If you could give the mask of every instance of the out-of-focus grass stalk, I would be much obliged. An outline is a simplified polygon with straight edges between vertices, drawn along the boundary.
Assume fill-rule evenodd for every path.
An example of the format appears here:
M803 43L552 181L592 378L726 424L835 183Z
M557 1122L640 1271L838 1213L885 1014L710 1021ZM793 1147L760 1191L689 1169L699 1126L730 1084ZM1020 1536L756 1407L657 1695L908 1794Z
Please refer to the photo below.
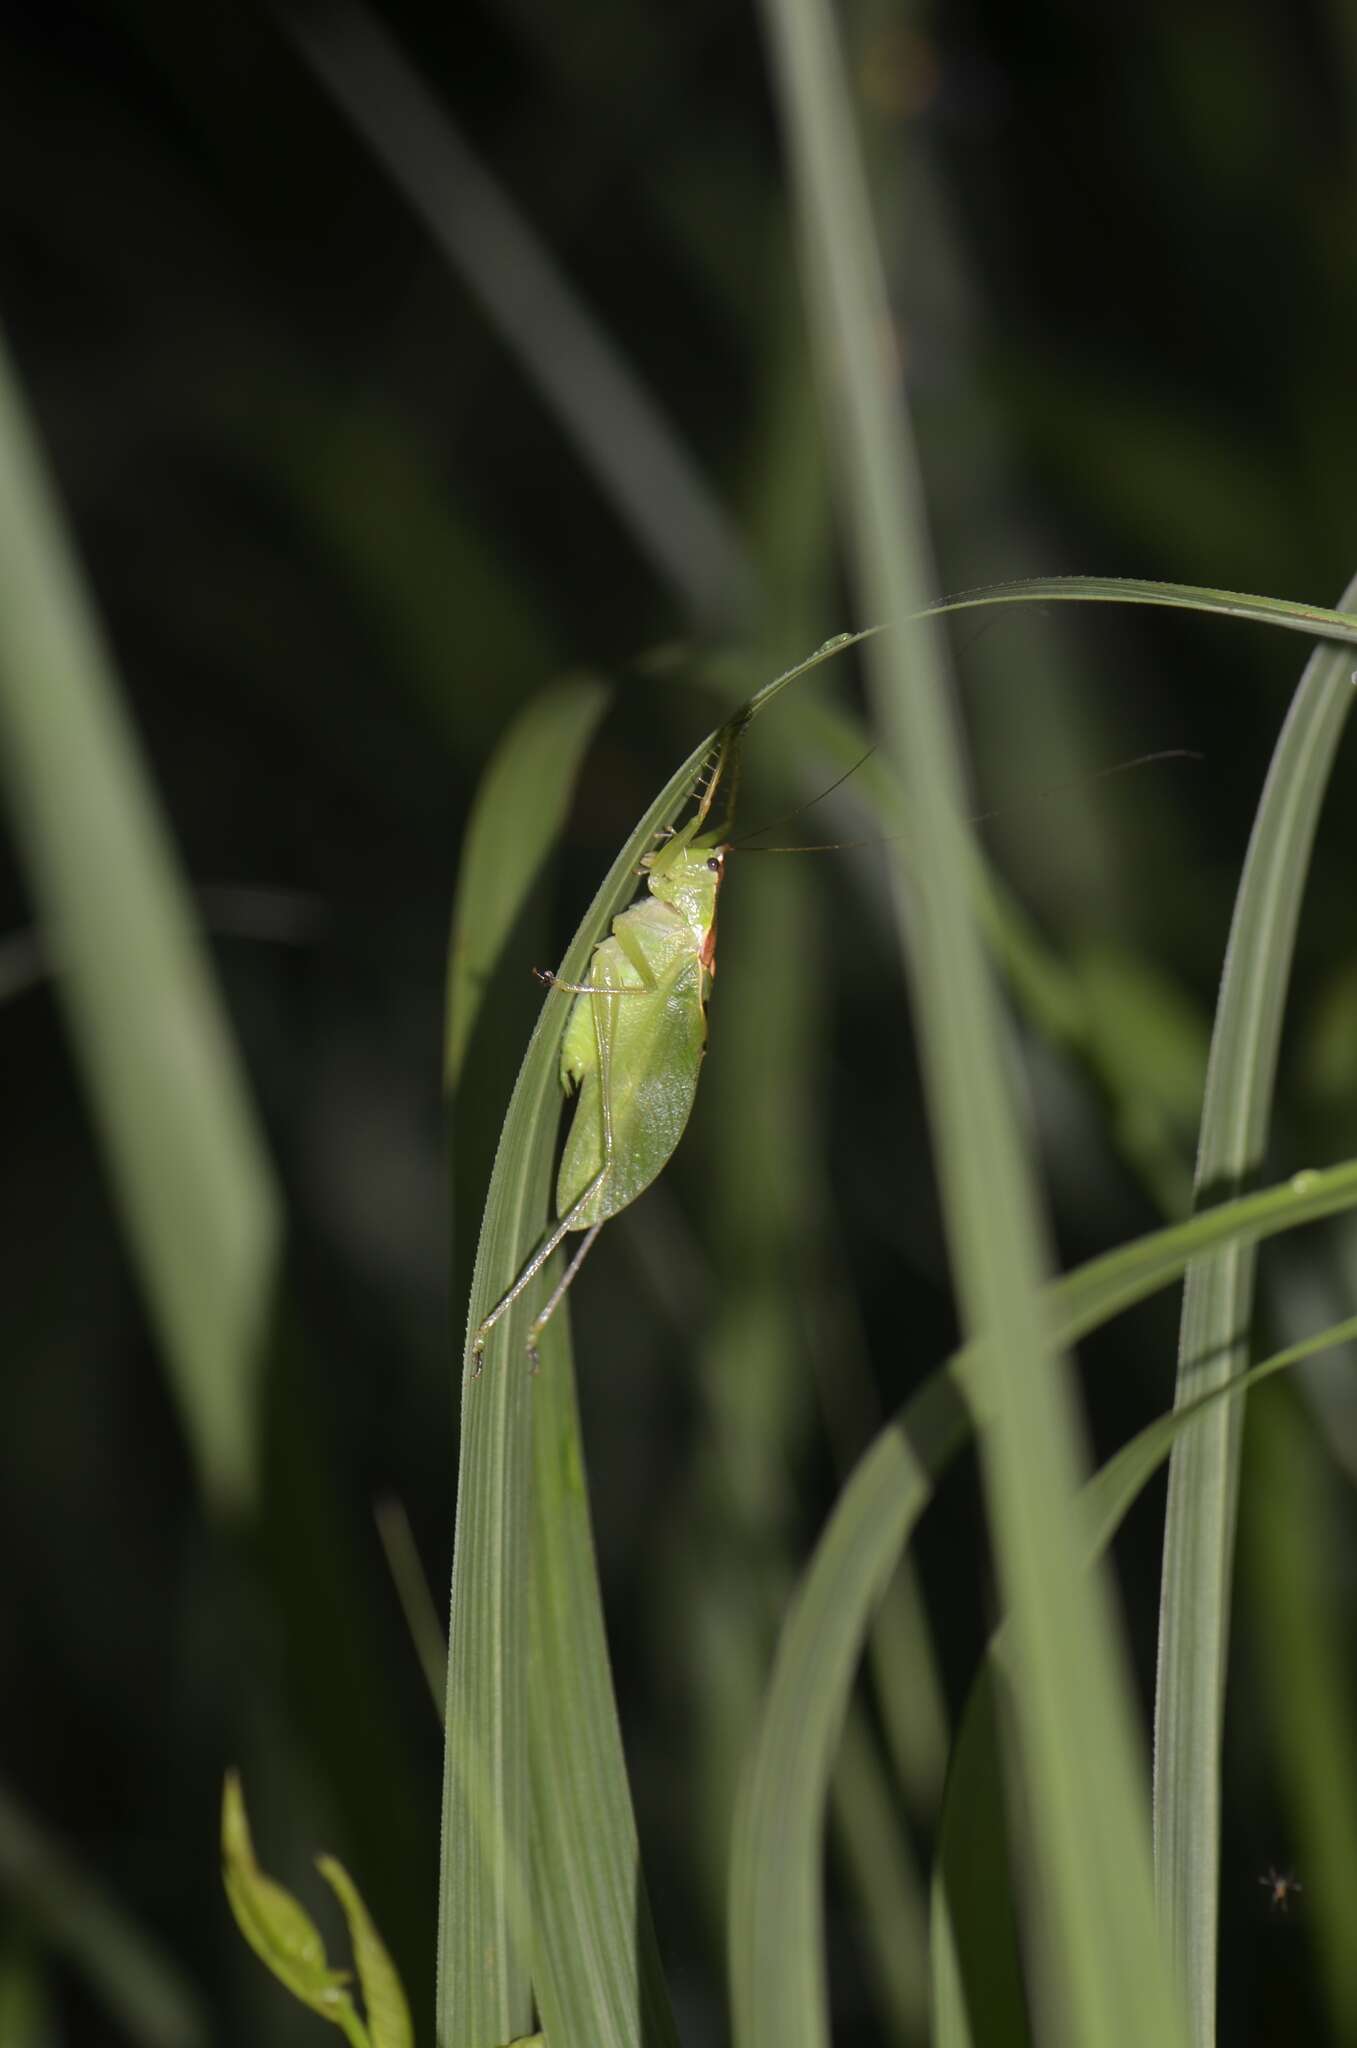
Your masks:
M931 1376L874 1441L841 1494L794 1599L781 1638L751 1770L742 1797L732 1870L730 1944L738 2038L774 2048L819 2048L829 2038L824 2002L810 1999L823 1946L821 1879L823 1816L839 1732L875 1606L946 1468L990 1410L992 1369L972 1342ZM1043 1301L1056 1342L1067 1346L1180 1276L1192 1259L1235 1240L1253 1241L1351 1210L1357 1202L1357 1159L1208 1211L1107 1253L1049 1286ZM811 1959L796 1972L801 2001L779 1996L780 1975L797 1956Z
M1294 1819L1294 1842L1273 1852L1284 1869L1292 1862L1305 1887L1306 1929L1315 1950L1335 2043L1357 2042L1357 1944L1353 1942L1351 1903L1357 1892L1357 1707L1347 1655L1348 1575L1340 1485L1306 1416L1283 1389L1253 1409L1244 1450L1242 1561L1258 1644L1258 1680L1273 1733L1276 1769Z
M216 1510L243 1510L257 1491L257 1375L270 1307L282 1215L273 1175L171 843L46 467L0 341L0 770L7 809L57 970L60 995L134 1257L147 1292L185 1431L206 1497Z
M1082 1568L1073 1502L1083 1464L1072 1387L1056 1366L1037 1295L1045 1257L1040 1204L1012 1103L1004 1036L970 901L971 844L963 820L962 772L935 631L916 619L933 581L908 423L892 387L890 322L833 28L822 0L768 0L766 12L807 251L810 292L866 611L894 622L866 653L880 718L910 803L908 859L900 863L901 931L912 983L945 1214L964 1322L992 1340L994 1419L982 1442L997 1563L1023 1652L1015 1696L1018 1738L1045 1909L1032 1923L1043 1994L1058 2032L1087 2048L1179 2039L1178 2018L1158 1942L1131 1704L1102 1585ZM736 1972L740 2041L776 2040L785 2001L824 2010L823 1957Z
M1257 1545L1269 1622L1263 1633L1273 1652L1265 1660L1273 1698L1287 1731L1286 1763L1301 1781L1299 1805L1325 1847L1323 1895L1317 1902L1325 1923L1322 1946L1340 2040L1350 2038L1355 1976L1342 1901L1351 1895L1354 1799L1334 1795L1351 1776L1350 1718L1314 1591L1324 1573L1313 1547L1313 1478L1293 1420L1280 1429L1251 1433L1273 1484L1258 1490L1268 1498L1267 1533ZM935 2048L966 2048L996 2040L1016 2043L1026 2038L1025 2004L1016 1952L1017 1899L1003 1855L1001 1804L996 1795L999 1736L994 1710L1013 1655L1004 1625L993 1633L964 1711L950 1766L932 1903ZM1090 1557L1105 1551L1133 1503L1185 1432L1229 1399L1357 1336L1357 1317L1301 1340L1142 1428L1086 1485L1079 1501ZM1272 1544L1273 1525L1285 1531L1280 1545ZM1264 1517L1254 1516L1249 1527L1261 1533Z
M697 622L731 621L751 610L754 584L736 532L657 404L567 282L526 219L476 156L372 11L352 0L340 0L321 11L288 7L279 17L317 74L380 161L570 437L642 552Z
M1215 2042L1222 1732L1227 1669L1235 1525L1243 1404L1236 1400L1216 1408L1177 1443L1171 1457L1162 1575L1155 1723L1154 1813L1156 1874L1163 1917L1186 1991L1194 2048L1212 2048ZM1247 1187L1261 1166L1269 1130L1282 1023L1300 912L1319 813L1352 700L1352 658L1343 648L1316 648L1298 686L1271 761L1237 892L1212 1038L1195 1181L1198 1204L1208 1205ZM1255 1253L1239 1244L1189 1268L1184 1292L1177 1385L1180 1404L1226 1382L1246 1363L1253 1304ZM1357 603L1356 579L1343 594L1342 609Z

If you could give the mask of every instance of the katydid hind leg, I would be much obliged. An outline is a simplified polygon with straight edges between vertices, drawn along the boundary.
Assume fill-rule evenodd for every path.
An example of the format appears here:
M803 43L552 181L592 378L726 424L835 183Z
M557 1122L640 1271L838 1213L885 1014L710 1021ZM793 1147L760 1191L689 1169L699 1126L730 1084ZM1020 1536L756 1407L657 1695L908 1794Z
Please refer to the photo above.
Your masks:
M602 1165L569 1213L574 1216L605 1186L613 1164L613 1132L611 1108L611 1066L613 1013L609 1005L606 1028L603 1021L604 1006L596 1001L592 1006L596 1048L598 1057L603 1153ZM544 1307L530 1327L527 1349L531 1372L538 1372L540 1364L538 1346L542 1332L566 1295L603 1226L601 1220L590 1227Z
M606 1180L609 1164L606 1155L604 1163L563 1218L556 1223L510 1287L479 1325L472 1346L473 1369L470 1377L479 1378L482 1369L484 1348L489 1333L542 1269L572 1230L579 1227L579 1217L587 1208Z
M610 1094L611 1058L610 1033L602 1030L597 1002L592 1007L599 1062L603 1139L603 1158L601 1166L563 1217L559 1219L509 1288L479 1325L472 1345L473 1379L481 1375L485 1344L491 1330L534 1279L571 1231L579 1227L579 1219L606 1183L612 1167L613 1143ZM553 1293L544 1316L535 1324L528 1348L532 1357L542 1322L554 1311L581 1262L582 1254L574 1258L563 1283ZM591 1227L584 1249L588 1249L602 1224Z
M560 1219L530 1258L514 1282L479 1325L472 1346L473 1367L472 1378L479 1377L482 1369L484 1348L489 1333L537 1275L571 1230L575 1214L589 1198L594 1189L592 1183L564 1219Z
M527 1348L531 1371L535 1373L540 1369L539 1343L542 1333L572 1284L603 1226L601 1222L594 1225L586 1232L560 1280L543 1308L530 1327Z

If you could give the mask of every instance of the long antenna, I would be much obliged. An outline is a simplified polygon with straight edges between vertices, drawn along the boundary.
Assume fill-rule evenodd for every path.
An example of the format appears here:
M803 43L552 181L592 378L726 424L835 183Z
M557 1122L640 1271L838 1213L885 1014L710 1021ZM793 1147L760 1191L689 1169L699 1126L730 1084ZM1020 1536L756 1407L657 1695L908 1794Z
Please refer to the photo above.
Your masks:
M1046 786L1032 801L1113 777L1147 765L1176 760L1202 761L1206 757L1196 749L1170 748L1146 753L1114 764L1089 774ZM851 842L836 842L775 847L743 847L747 854L768 853L786 854L849 850L892 843L904 834L882 835ZM970 816L968 822L972 824L986 822L1011 811L1015 806L1007 805ZM861 761L820 795L827 795L861 765ZM733 846L743 846L745 841L734 841ZM774 829L772 825L764 825L760 830Z
M783 816L763 824L730 843L733 848L745 845L747 841L766 831L773 830L803 814L835 791L854 774L877 750L875 743L853 765L813 798ZM750 849L756 851L770 851L782 849Z

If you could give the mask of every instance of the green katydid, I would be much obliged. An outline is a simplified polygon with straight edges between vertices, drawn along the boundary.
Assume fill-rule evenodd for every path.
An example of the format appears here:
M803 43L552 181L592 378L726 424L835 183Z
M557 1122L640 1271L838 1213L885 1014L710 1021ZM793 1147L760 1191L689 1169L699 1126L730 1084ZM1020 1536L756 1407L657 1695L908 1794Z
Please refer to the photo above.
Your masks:
M540 1335L574 1280L603 1223L630 1204L661 1173L682 1137L694 1101L706 1039L706 1002L715 970L715 925L717 901L729 846L720 830L703 830L720 784L727 779L727 821L732 814L739 744L746 720L741 719L724 728L694 816L641 860L648 893L612 920L611 933L596 945L585 982L567 983L542 970L538 978L573 998L562 1040L559 1072L564 1093L578 1095L557 1178L556 1223L513 1283L483 1320L472 1343L473 1375L479 1372L487 1335L571 1233L586 1233L530 1331L527 1354L536 1370Z
M564 1298L604 1223L634 1201L661 1172L678 1146L693 1106L706 1040L706 1001L715 972L716 908L730 843L722 829L703 830L719 786L728 777L726 830L732 820L739 747L748 716L724 727L694 816L641 860L648 893L613 919L610 934L596 945L585 982L566 983L548 971L536 971L549 987L573 998L562 1039L559 1073L565 1095L578 1097L557 1176L555 1225L478 1328L472 1345L473 1377L479 1374L488 1334L572 1232L585 1235L530 1329L527 1350L535 1371L541 1333ZM1100 772L1108 775L1151 761L1181 757L1187 750L1169 749ZM778 853L835 851L836 845L756 849Z

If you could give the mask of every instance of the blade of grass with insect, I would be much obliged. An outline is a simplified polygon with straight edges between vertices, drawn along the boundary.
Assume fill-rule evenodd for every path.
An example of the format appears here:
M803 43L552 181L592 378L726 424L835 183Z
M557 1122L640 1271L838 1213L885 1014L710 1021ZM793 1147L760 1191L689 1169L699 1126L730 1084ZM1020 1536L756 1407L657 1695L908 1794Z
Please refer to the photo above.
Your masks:
M245 1510L258 1487L258 1374L282 1225L278 1191L173 851L52 486L6 356L0 351L0 764L8 808L40 916L60 959L59 992L131 1245L163 1347L169 1379L206 1500L220 1514Z
M877 1600L946 1467L987 1412L991 1382L972 1343L932 1376L877 1438L838 1501L788 1613L737 1820L732 1870L730 1944L739 2048L826 2048L824 1937L820 1879L826 1794L842 1718ZM1252 1241L1357 1207L1357 1160L1234 1201L1126 1245L1076 1270L1045 1290L1042 1308L1055 1342L1066 1346L1178 1278L1192 1258L1238 1239ZM798 1998L788 2002L767 1990L779 1968L795 1979Z
M568 1924L556 1951L567 1971L581 1959L571 1996L594 1997L594 2039L605 2043L620 2014L635 2020L637 1896L607 1894L613 1921L605 1981L582 1966L596 1954L594 1933L581 1922L572 1941L569 1923L596 1894L541 1870L546 1843L529 1853L528 1605L523 1589L550 1569L552 1546L562 1541L562 1590L542 1614L542 1684L557 1704L555 1731L570 1746L571 1770L594 1775L585 1807L599 1817L557 1848L562 1857L633 1858L630 1801L617 1747L600 1737L597 1706L571 1716L573 1703L611 1699L586 1519L582 1455L570 1406L539 1432L555 1444L554 1482L579 1503L564 1537L541 1522L532 1482L532 1405L565 1398L545 1383L570 1371L561 1315L545 1327L556 1335L535 1387L525 1363L526 1306L520 1299L491 1332L481 1375L472 1376L471 1342L485 1315L540 1239L547 1220L552 1154L563 1099L558 1083L561 1007L548 1000L529 1044L504 1124L487 1198L469 1306L452 1589L440 1898L437 2034L440 2048L489 2048L526 2032L530 2002L529 1963L514 1935L513 1872L533 1870L537 1891ZM686 805L720 735L714 733L697 748L657 797L615 860L561 965L562 978L577 981L607 924L635 893L638 862ZM753 719L787 686L853 642L845 634L758 691L741 716ZM573 1616L568 1604L569 1585L588 1586Z
M1213 2048L1215 2036L1222 1732L1224 1712L1242 1404L1230 1403L1182 1440L1171 1459L1163 1559L1155 1717L1154 1807L1156 1875L1163 1918L1186 1994L1195 2048ZM1351 658L1338 648L1319 648L1310 657L1279 737L1257 812L1237 894L1214 1024L1195 1181L1198 1202L1209 1203L1242 1189L1260 1169L1267 1141L1284 1009L1304 888L1319 814L1352 699ZM1179 1399L1186 1402L1236 1373L1245 1355L1253 1302L1255 1259L1251 1247L1236 1246L1189 1270L1183 1302L1178 1371ZM1344 594L1344 606L1357 602L1356 579Z
M1357 1709L1346 1651L1350 1635L1350 1597L1347 1584L1345 1492L1308 1415L1281 1389L1250 1409L1244 1447L1241 1504L1241 1583L1261 1653L1256 1660L1257 1677L1291 1834L1283 1864L1293 1859L1305 1885L1306 1923L1335 2042L1357 2041L1357 1949L1352 1940L1350 1903L1357 1894Z
M967 2048L993 2040L1020 2043L1028 2032L1016 1938L1018 1900L996 1802L999 1701L1005 1688L1012 1645L1002 1624L992 1635L964 1711L953 1753L933 1880L931 1937L935 1996L935 2048ZM1133 1503L1179 1441L1227 1401L1311 1358L1357 1338L1357 1318L1349 1318L1287 1348L1145 1426L1090 1480L1080 1497L1090 1555L1106 1549ZM1305 1577L1289 1585L1287 1597L1315 1580Z
M1136 2048L1148 2038L1171 2044L1183 2036L1155 1919L1134 1704L1106 1584L1080 1567L1073 1502L1084 1459L1073 1382L1052 1348L1037 1292L1048 1259L1042 1203L1015 1105L1004 1030L970 901L971 842L963 817L961 753L946 695L937 634L896 624L867 650L866 667L880 725L908 796L909 861L895 864L902 944L910 977L940 1193L962 1323L973 1332L1004 1332L1004 1359L991 1352L993 1418L980 1443L997 1567L1023 1648L1016 1698L1017 1756L1029 1803L1045 1910L1031 1922L1032 1946L1055 2027L1087 2048ZM767 0L767 20L808 261L812 323L821 347L861 589L876 614L900 622L922 605L932 578L911 429L881 358L891 322L832 18L823 0ZM757 2020L737 1961L736 2031L743 2043L799 1999L824 2007L818 1956L783 1966L751 1984Z

